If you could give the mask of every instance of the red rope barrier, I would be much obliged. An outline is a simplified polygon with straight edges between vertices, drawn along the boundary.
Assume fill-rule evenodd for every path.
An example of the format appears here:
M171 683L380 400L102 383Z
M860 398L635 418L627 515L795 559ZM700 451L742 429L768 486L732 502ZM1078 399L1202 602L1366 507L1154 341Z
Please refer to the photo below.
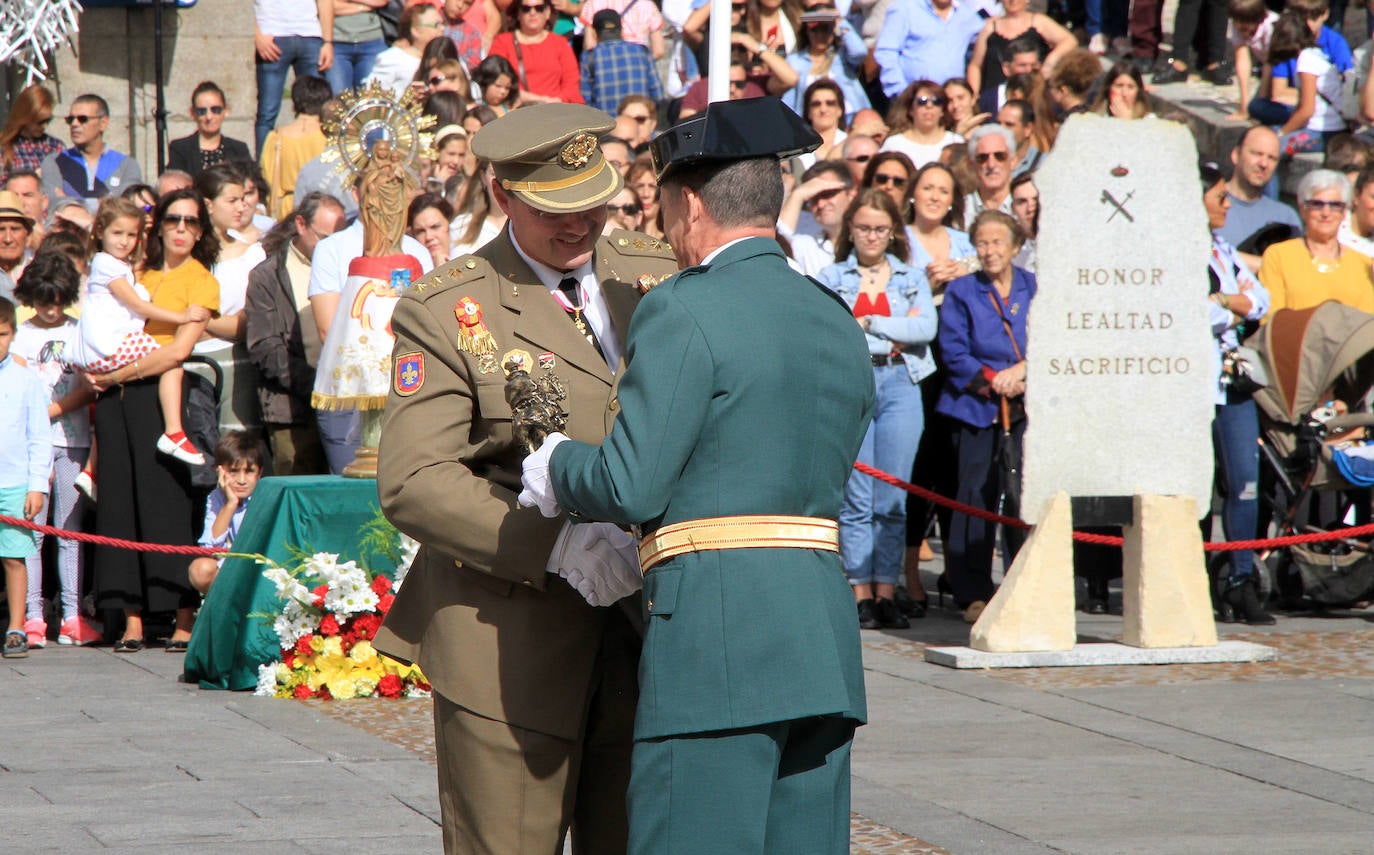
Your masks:
M1005 516L964 504L898 478L861 462L853 464L856 470L931 502L970 516L1021 529L1030 529L1030 525L1018 518ZM1374 534L1374 524L1328 531L1263 539L1203 543L1203 549L1210 552L1225 551L1255 550L1284 547L1299 544L1332 541ZM1072 535L1075 541L1119 547L1123 544L1123 538L1075 531Z
M24 519L0 515L0 523L36 531L45 535L110 547L166 554L172 554L202 557L214 557L230 551L226 549L214 549L198 546L161 544L132 541L81 532L68 531L37 523Z
M160 544L132 541L81 532L68 531L18 518L0 515L0 523L28 529L50 536L109 547L167 554L213 557L229 553L228 549L214 549L197 546ZM1022 520L974 507L943 496L860 462L856 462L853 467L858 471L936 504L970 516L1021 529L1031 529L1030 525ZM1336 530L1264 539L1203 543L1204 551L1221 551L1257 550L1284 547L1299 544L1332 541L1374 534L1374 524ZM1071 534L1075 541L1117 547L1123 546L1123 538L1075 531Z

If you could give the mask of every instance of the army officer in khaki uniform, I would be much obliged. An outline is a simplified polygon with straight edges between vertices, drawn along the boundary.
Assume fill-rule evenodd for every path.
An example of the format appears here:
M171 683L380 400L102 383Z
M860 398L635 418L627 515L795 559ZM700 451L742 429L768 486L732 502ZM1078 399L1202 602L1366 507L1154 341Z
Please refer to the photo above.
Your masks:
M849 851L849 752L854 729L866 716L858 624L838 553L837 514L851 472L874 408L873 372L863 334L844 302L817 283L792 271L773 234L783 194L776 158L814 149L820 138L776 98L713 102L705 112L668 130L650 145L660 177L665 231L684 269L642 300L630 335L619 419L600 446L552 435L525 461L522 498L551 513L559 506L577 518L640 526L647 614L629 800L632 855L846 855Z
M490 243L431 272L405 294L394 312L393 382L380 447L378 486L383 511L396 526L422 543L419 555L374 644L389 655L419 663L432 684L445 847L450 853L557 853L570 826L576 853L623 853L626 845L625 803L639 652L638 601L596 609L546 566L562 522L517 506L523 451L513 442L502 364L516 355L535 373L553 371L567 388L568 434L593 443L604 437L618 414L617 386L626 332L641 289L677 270L669 248L642 234L621 231L602 238L606 202L620 191L623 178L603 159L595 138L613 127L611 116L581 105L553 104L522 108L485 126L473 139L473 151L495 165L495 199L509 217L508 229Z

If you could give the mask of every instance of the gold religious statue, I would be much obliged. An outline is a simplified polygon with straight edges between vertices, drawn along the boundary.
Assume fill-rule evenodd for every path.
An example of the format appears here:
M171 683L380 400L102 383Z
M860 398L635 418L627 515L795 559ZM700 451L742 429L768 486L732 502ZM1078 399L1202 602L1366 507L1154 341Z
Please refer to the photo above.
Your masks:
M393 148L389 140L382 138L373 144L371 155L359 178L360 204L359 218L364 226L364 257L383 257L402 253L401 242L405 231L407 204L418 192L418 184L414 175L407 167L403 153Z

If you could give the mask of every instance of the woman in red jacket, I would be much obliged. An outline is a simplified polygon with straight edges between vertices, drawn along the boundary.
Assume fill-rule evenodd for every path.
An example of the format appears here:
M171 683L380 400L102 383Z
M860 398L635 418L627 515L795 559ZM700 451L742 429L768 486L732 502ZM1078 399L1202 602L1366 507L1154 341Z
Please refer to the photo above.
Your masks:
M577 61L567 40L552 33L550 26L552 8L548 0L514 0L509 9L516 17L514 29L497 35L489 53L506 58L516 70L521 104L555 102L584 103L580 93Z

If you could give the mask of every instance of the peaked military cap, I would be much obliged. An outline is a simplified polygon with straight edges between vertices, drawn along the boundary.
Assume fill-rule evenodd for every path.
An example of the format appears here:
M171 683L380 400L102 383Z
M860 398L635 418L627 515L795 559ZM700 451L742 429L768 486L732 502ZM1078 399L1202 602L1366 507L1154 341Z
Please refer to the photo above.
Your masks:
M767 97L711 102L704 112L669 128L649 144L656 174L660 180L672 169L683 165L715 161L724 162L770 156L785 159L815 150L823 142L818 134L777 97Z
M492 162L496 179L502 188L538 210L550 213L583 211L604 204L623 188L623 177L602 156L597 138L614 127L614 119L605 112L584 105L559 103L533 105L514 110L482 127L472 138L471 149L477 156Z

